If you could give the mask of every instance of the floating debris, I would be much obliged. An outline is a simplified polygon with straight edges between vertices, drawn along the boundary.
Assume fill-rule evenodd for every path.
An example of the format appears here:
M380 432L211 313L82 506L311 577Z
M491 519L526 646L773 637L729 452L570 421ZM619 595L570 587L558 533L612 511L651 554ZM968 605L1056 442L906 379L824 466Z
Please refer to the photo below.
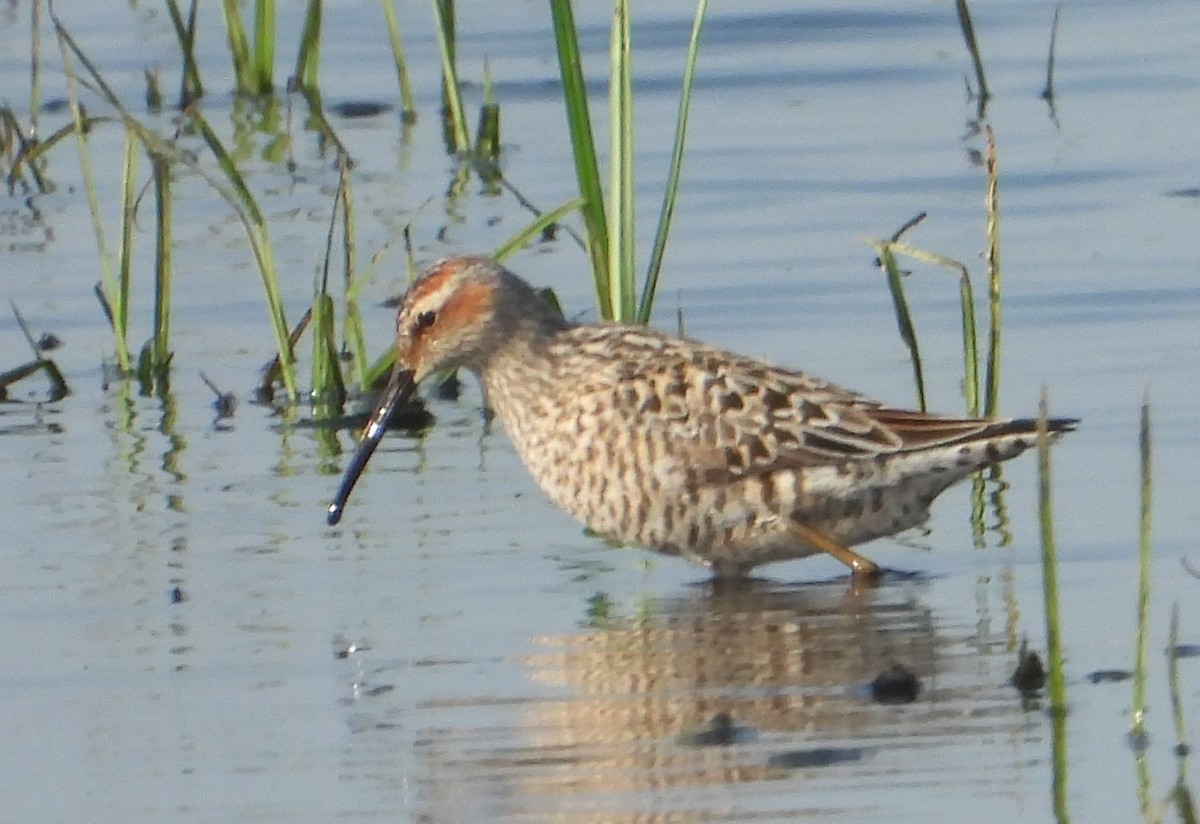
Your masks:
M1169 656L1177 659L1184 658L1200 657L1200 644L1177 644L1167 649Z
M1041 659L1035 651L1029 649L1027 640L1023 638L1018 656L1018 664L1011 678L1011 683L1023 694L1033 693L1041 689L1046 683L1047 674Z
M348 119L355 119L372 117L392 111L393 106L385 102L364 100L350 100L329 106L328 109L336 115Z
M736 725L730 712L723 711L715 714L705 726L699 729L682 733L676 737L676 741L679 745L689 747L705 747L726 746L746 740L749 734L748 728Z
M870 689L873 700L881 704L905 704L914 702L920 693L921 685L919 677L913 672L902 664L895 663L878 674L870 684Z
M770 756L767 761L768 766L792 769L826 767L860 761L865 754L865 750L861 748L850 748L824 747L790 751Z
M1127 670L1111 669L1105 669L1092 672L1086 676L1088 681L1093 684L1117 683L1127 681L1132 678L1132 672Z
M203 382L213 391L216 396L213 406L216 411L218 420L233 417L237 406L237 400L235 395L231 392L224 392L212 381L207 377L205 373L201 372L200 376Z

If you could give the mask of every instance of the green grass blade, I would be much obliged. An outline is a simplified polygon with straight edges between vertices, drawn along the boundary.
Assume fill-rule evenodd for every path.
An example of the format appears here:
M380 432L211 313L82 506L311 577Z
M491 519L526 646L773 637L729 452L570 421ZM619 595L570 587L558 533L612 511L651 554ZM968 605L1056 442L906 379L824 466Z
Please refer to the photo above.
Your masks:
M270 94L273 90L273 76L275 45L275 0L256 0L255 15L255 35L253 73L255 85L253 92L257 94Z
M968 274L964 266L960 279L960 302L964 363L964 391L967 413L974 418L980 414L979 373L979 361L977 343L977 332L973 288Z
M162 110L163 101L159 77L159 73L157 67L145 67L143 73L146 83L146 87L145 98L147 110L152 113L158 113Z
M592 131L586 86L582 72L582 60L570 0L550 0L555 37L579 192L584 201L581 213L587 233L587 250L591 262L599 312L602 318L610 321L614 316L614 307L610 300L609 241L603 194Z
M893 240L889 245L894 254L901 254L921 262L949 269L957 273L959 281L963 355L964 361L964 393L968 415L979 416L979 367L977 329L973 289L968 268L959 261L900 242Z
M317 295L313 305L312 319L313 339L312 378L312 396L314 417L318 420L326 420L339 414L345 399L345 392L341 374L336 341L334 308L332 298L327 294L322 293Z
M457 28L457 18L455 4L455 0L433 0L437 5L437 15L435 19L441 33L445 38L444 42L451 65L457 66L457 42L456 38Z
M1135 652L1131 717L1131 735L1137 740L1144 740L1146 734L1145 725L1146 697L1151 561L1151 500L1152 483L1150 409L1148 399L1141 406L1139 441L1140 469L1139 567L1137 598L1137 636Z
M539 215L536 219L499 245L490 256L497 261L502 261L543 233L547 227L563 219L568 214L583 205L583 198L575 198L550 211Z
M253 196L246 185L244 180L233 159L201 113L193 108L187 114L216 160L226 179L231 186L238 205L245 210L255 224L265 224L265 220Z
M20 144L29 142L23 139L19 123L10 106L0 106L0 162L6 162L11 165L15 165L21 153ZM10 173L9 180L13 179Z
M1066 711L1052 713L1051 721L1052 775L1052 804L1057 824L1069 824L1070 820L1067 789L1069 770Z
M459 83L455 66L454 25L452 5L445 0L431 0L434 12L443 72L443 89L451 151L455 154L462 154L469 150L470 142Z
M501 138L500 133L500 109L494 98L492 77L489 63L485 58L484 65L483 100L480 109L474 151L476 162L481 167L486 167L486 171L480 171L481 176L488 176L493 180L499 176L498 164Z
M651 318L658 282L674 212L686 139L694 74L698 53L699 42L707 7L708 0L700 0L697 6L689 43L676 121L675 133L669 172L645 281L638 308L637 319L640 323L648 323Z
M103 282L107 295L118 295L119 287L114 276L107 246L91 158L87 143L87 137L82 110L78 100L78 78L75 72L72 58L73 42L55 20L56 28L67 83L69 108L71 112L86 198L97 243ZM114 335L116 339L118 365L123 373L129 373L132 364L125 337L118 334L114 323Z
M169 345L172 267L171 230L172 222L171 181L170 165L167 159L158 154L151 157L156 209L156 240L154 330L152 352L152 369L155 380L160 386L164 385L171 358Z
M30 133L33 137L37 137L38 125L38 117L42 107L41 94L41 0L34 0L30 5L31 24L30 29L31 38L30 47Z
M981 119L990 96L987 84L982 60L968 6L967 0L956 0L956 9L962 33L973 63L977 84L978 115Z
M925 386L922 363L918 341L903 286L902 275L897 264L891 243L883 241L871 241L878 253L880 265L886 276L900 335L909 350L913 369L919 409L923 411L927 409Z
M1043 568L1043 591L1045 611L1048 663L1049 667L1048 679L1051 710L1057 713L1065 712L1065 683L1058 590L1056 545L1054 535L1050 451L1050 442L1047 424L1048 416L1048 403L1046 391L1043 387L1039 403L1039 417L1037 434L1038 466L1039 520Z
M987 176L987 191L985 197L986 229L987 248L985 256L988 274L989 339L984 414L991 418L997 414L999 402L1002 317L998 191L998 163L993 130L990 125L986 128L987 142L986 172Z
M217 191L233 203L247 233L253 254L262 279L280 364L280 375L289 399L296 400L297 388L291 348L266 221L234 162L203 116L198 111L190 110L190 118L217 161L232 189L230 193L223 187L217 187Z
M1066 688L1059 605L1056 546L1054 536L1047 392L1043 386L1040 398L1037 434L1039 525L1040 526L1044 612L1047 644L1047 687L1052 721L1053 805L1057 821L1069 822L1067 803L1067 780L1068 770L1066 728Z
M412 87L408 73L403 45L394 7L395 0L380 0L385 16L394 63L401 95L402 109L402 122L409 124L416 122L417 115Z
M633 163L634 158L632 76L632 62L628 0L615 0L611 34L610 69L610 157L609 259L610 286L613 290L610 299L617 320L631 322L636 318L636 268L634 180Z
M343 332L346 346L351 353L354 372L354 379L358 387L367 387L368 371L368 354L365 342L364 325L361 311L358 302L346 298L344 302L343 317Z
M316 90L318 86L318 73L323 0L308 0L303 31L292 81L297 87Z
M203 86L194 52L197 8L199 0L193 0L190 6L188 18L185 23L176 0L167 0L167 10L182 54L183 64L179 103L180 108L185 108L203 95Z
M314 415L319 421L340 413L344 392L339 360L335 339L335 314L332 299L329 295L330 271L333 259L334 238L337 231L339 214L343 205L341 194L346 177L343 165L339 180L339 186L333 201L327 233L320 278L311 310L313 330L313 343L310 382ZM343 245L343 256L346 250Z
M121 242L118 253L118 267L117 282L112 302L112 321L117 341L118 352L124 351L124 360L129 361L128 340L128 326L134 240L133 236L136 219L136 167L138 142L132 132L126 128L126 136L122 178L122 209ZM118 353L118 363L123 359Z
M237 0L222 0L226 33L233 69L236 90L240 93L255 93L256 83L252 73L250 48L248 39Z
M186 95L186 104L181 99L180 108L189 105L204 94L204 89L194 51L197 28L197 20L199 0L193 0L190 6L187 22L185 29L186 37L187 54L184 60L190 60L191 68L185 75L182 85Z
M367 356L362 317L354 294L358 278L357 257L356 225L352 185L348 162L339 165L339 197L343 219L343 245L344 285L345 289L343 331L346 344L353 354L353 362L358 382L361 387L366 376Z

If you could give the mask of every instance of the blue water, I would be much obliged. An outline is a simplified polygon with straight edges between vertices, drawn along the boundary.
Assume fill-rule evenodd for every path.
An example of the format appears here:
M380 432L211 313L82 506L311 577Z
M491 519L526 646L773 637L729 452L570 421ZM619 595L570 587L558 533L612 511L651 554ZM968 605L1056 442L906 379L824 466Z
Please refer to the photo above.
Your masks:
M1034 460L1006 465L1002 511L988 504L983 547L976 548L966 487L941 498L926 531L864 550L899 574L877 591L851 591L835 563L818 559L774 566L750 592L711 592L698 569L588 537L534 488L499 427L485 430L472 384L458 401L431 401L438 424L422 437L388 437L337 530L322 521L345 458L310 428L250 399L273 345L259 282L239 222L197 174L177 174L172 392L164 401L103 380L112 340L91 288L102 277L74 148L62 143L47 164L52 194L0 196L4 291L33 327L64 339L54 356L74 394L51 404L38 377L17 385L0 407L5 573L0 584L0 810L9 821L555 821L1052 820L1051 726L1043 700L1026 706L1007 683L1022 636L1045 653ZM1179 603L1183 642L1197 642L1195 526L1200 290L1195 287L1196 197L1174 194L1200 185L1190 141L1200 118L1197 4L1077 2L1062 7L1052 111L1042 97L1052 4L976 4L972 9L993 95L986 114L998 140L1004 308L1002 411L1030 415L1045 384L1054 411L1084 420L1055 450L1053 474L1068 688L1066 801L1075 821L1134 820L1142 797L1159 804L1176 778L1165 656L1171 605ZM971 69L950 4L867 3L796 9L766 2L713 7L705 29L683 183L655 322L673 329L679 307L689 335L825 376L895 403L913 403L912 374L871 245L923 210L929 217L907 240L967 264L983 297L984 187ZM418 258L493 248L530 219L511 195L488 193L475 177L455 196L437 119L439 66L427 7L398 8L421 113L407 133L394 112L332 123L353 156L360 268L391 242L363 295L372 350L386 347L391 312L377 304L404 288L402 229L409 222ZM487 58L503 113L504 174L527 199L547 210L575 195L547 9L544 5L458 3L459 63L473 112ZM264 155L276 136L246 130L230 140L266 212L290 321L308 305L323 253L337 172L293 99L289 137L293 169ZM637 9L634 30L640 248L653 236L692 8L674 1ZM177 89L179 62L165 11L59 3L55 9L139 118L143 66L158 65L167 95ZM1135 633L1138 409L1147 392L1153 401L1155 498L1146 781L1126 745L1130 684L1090 685L1088 672L1132 666ZM325 102L399 102L379 8L371 3L328 2L320 78ZM953 273L914 264L908 283L934 408L962 410L958 290ZM564 233L510 261L529 280L554 287L569 315L595 316L583 254ZM207 116L227 139L237 120L217 7L203 7L200 46ZM0 98L28 121L29 5L0 10ZM109 123L90 137L109 249L117 244L122 130ZM599 144L607 133L603 86L609 8L579 4ZM149 334L154 219L149 196L139 217L132 338ZM909 666L923 683L915 704L879 706L865 685L893 662ZM721 711L743 732L726 748L685 744ZM43 101L66 96L58 48L43 31ZM242 402L218 427L201 371ZM4 369L31 357L15 323L3 319ZM1186 719L1195 728L1196 659L1179 661ZM280 13L281 43L297 41L298 12ZM812 751L842 754L823 767L790 767ZM61 110L40 114L41 135L65 123ZM148 120L169 135L172 111ZM294 56L281 47L281 78Z

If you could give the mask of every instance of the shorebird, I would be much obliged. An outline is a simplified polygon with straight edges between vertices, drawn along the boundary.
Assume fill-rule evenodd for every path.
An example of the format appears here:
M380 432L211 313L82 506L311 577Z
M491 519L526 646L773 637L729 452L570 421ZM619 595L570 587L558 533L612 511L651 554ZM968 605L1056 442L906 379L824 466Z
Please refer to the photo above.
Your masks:
M396 367L328 509L328 524L338 524L352 489L385 432L387 419L429 374L464 367L479 377L487 404L504 425L522 461L549 498L598 534L704 564L716 578L738 577L767 562L827 553L848 566L855 576L878 576L880 567L849 547L911 528L927 520L931 502L949 486L983 468L1014 457L1036 442L1037 420L947 417L895 408L814 377L638 325L570 323L527 282L486 257L456 257L435 262L411 285L396 314ZM1056 435L1074 428L1074 419L1050 419L1047 428Z

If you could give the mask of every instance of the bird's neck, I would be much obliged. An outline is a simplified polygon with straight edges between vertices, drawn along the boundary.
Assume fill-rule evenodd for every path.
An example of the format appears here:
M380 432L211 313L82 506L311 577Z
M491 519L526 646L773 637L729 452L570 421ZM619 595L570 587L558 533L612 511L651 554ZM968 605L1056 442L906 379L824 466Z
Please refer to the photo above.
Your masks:
M558 314L541 317L526 317L519 320L489 354L482 369L476 370L487 395L486 402L506 424L511 417L527 411L547 394L546 382L555 371L549 350L556 337L570 327Z

